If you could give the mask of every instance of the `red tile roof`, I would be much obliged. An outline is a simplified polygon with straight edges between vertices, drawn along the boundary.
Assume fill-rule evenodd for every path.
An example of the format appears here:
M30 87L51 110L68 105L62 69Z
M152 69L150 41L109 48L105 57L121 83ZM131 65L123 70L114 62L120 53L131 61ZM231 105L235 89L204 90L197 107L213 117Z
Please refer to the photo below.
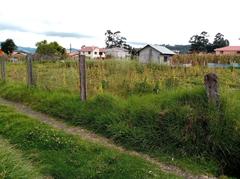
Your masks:
M72 57L80 54L78 53L80 52L72 52L68 54L70 55L68 56Z
M99 47L93 46L83 46L80 51L83 52L89 52L90 51L91 52L95 50L95 49Z
M0 48L0 56L3 56L4 54L4 53Z
M215 49L215 51L240 51L240 46L226 46L228 47L224 47Z

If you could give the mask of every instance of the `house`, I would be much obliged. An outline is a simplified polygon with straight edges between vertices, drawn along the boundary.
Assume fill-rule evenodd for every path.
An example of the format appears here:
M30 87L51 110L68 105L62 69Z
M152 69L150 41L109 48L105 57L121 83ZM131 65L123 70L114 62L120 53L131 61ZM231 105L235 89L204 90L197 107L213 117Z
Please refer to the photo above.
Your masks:
M129 58L130 56L130 55L129 51L123 48L115 47L114 48L110 48L106 49L106 56L114 58L120 58L118 59Z
M27 53L23 51L15 51L11 54L11 58L17 59L18 60L25 59L27 55Z
M99 48L95 46L82 46L80 50L81 55L86 55L84 56L88 57L92 59L96 59L99 58L104 59L106 57L105 53L105 49L103 48Z
M79 51L72 51L74 52L70 52L67 54L69 58L76 60L79 59Z
M228 46L226 47L218 48L214 50L218 56L219 55L223 54L226 55L230 55L239 54L240 56L240 46Z
M163 46L157 45L149 45L149 44L145 46L138 52L139 56L139 62L144 63L149 63L166 64L170 64L172 57L175 53L167 48Z
M4 56L4 52L0 49L0 57Z

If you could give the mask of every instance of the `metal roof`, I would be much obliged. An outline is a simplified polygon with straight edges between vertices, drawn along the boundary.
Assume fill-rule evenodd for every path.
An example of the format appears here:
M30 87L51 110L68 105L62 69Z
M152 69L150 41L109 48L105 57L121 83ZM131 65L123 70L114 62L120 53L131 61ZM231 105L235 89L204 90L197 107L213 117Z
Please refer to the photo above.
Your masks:
M164 54L174 55L175 53L167 48L163 46L157 45L149 45L161 53Z
M167 48L163 46L157 45L153 45L150 44L146 45L146 46L141 49L143 49L148 46L149 46L160 52L161 54L168 55L175 55L175 53Z

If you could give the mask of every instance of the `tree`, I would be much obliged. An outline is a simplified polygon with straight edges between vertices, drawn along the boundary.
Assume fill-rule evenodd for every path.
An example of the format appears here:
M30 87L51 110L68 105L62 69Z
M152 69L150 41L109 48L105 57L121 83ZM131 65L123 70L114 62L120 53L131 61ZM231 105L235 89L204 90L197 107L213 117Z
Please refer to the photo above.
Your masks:
M223 47L228 46L229 46L229 41L226 39L224 39L224 35L220 33L217 33L215 36L213 43L213 45L214 49Z
M66 54L66 49L61 46L56 42L55 41L53 42L48 43L47 40L43 40L43 41L36 43L37 49L36 48L36 53L40 54L41 55L55 56L59 56L64 57Z
M17 47L12 39L7 39L6 41L1 43L1 47L2 51L8 55L12 54L15 49L16 51Z
M105 40L106 46L106 48L111 48L115 47L124 48L130 51L133 48L128 44L126 42L126 38L121 36L120 33L121 33L120 31L112 32L111 30L107 30L105 34L106 38Z
M191 43L190 51L193 52L206 52L208 51L209 41L207 32L203 31L200 35L195 35L190 38L189 43Z
M193 52L198 52L196 53L202 52L206 52L210 53L214 52L214 49L224 47L229 45L229 41L226 39L224 39L224 35L220 33L217 33L215 36L213 43L211 43L209 42L207 32L203 31L200 35L195 35L191 37L189 42L191 43L190 51Z

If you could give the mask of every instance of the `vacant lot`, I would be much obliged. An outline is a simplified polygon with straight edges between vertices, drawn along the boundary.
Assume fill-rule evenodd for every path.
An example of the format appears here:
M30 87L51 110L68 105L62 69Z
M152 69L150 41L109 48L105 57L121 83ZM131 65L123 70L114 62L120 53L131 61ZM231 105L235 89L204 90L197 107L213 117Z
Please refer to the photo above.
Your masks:
M213 72L218 74L221 88L240 89L240 70L236 69L224 69L220 68L214 69L208 68L201 66L195 66L191 68L176 67L172 68L168 66L150 65L143 65L133 61L119 61L108 60L104 61L87 61L87 80L88 96L93 96L104 93L109 93L120 96L128 96L133 94L154 93L158 93L163 90L174 88L191 88L198 87L203 85L203 78L206 73ZM73 61L59 61L55 62L45 62L43 63L35 62L33 66L34 75L38 87L50 91L58 89L76 93L79 91L79 80L78 63ZM7 80L19 83L26 83L26 64L24 63L17 64L9 63L7 66Z
M240 117L239 113L240 105L240 69L226 69L220 68L212 69L201 66L195 66L191 68L174 67L154 65L143 65L133 61L87 61L87 77L89 101L85 102L79 101L79 90L78 63L71 61L59 61L57 62L34 62L34 71L37 86L33 88L26 88L26 67L25 63L13 64L7 64L7 83L1 83L0 90L0 96L15 101L21 102L35 109L63 120L71 125L82 126L99 134L103 135L128 148L146 153L157 159L180 166L185 169L198 173L209 173L217 176L224 174L231 176L239 176L240 156ZM214 72L219 76L220 92L220 105L216 107L208 103L203 84L204 74Z

